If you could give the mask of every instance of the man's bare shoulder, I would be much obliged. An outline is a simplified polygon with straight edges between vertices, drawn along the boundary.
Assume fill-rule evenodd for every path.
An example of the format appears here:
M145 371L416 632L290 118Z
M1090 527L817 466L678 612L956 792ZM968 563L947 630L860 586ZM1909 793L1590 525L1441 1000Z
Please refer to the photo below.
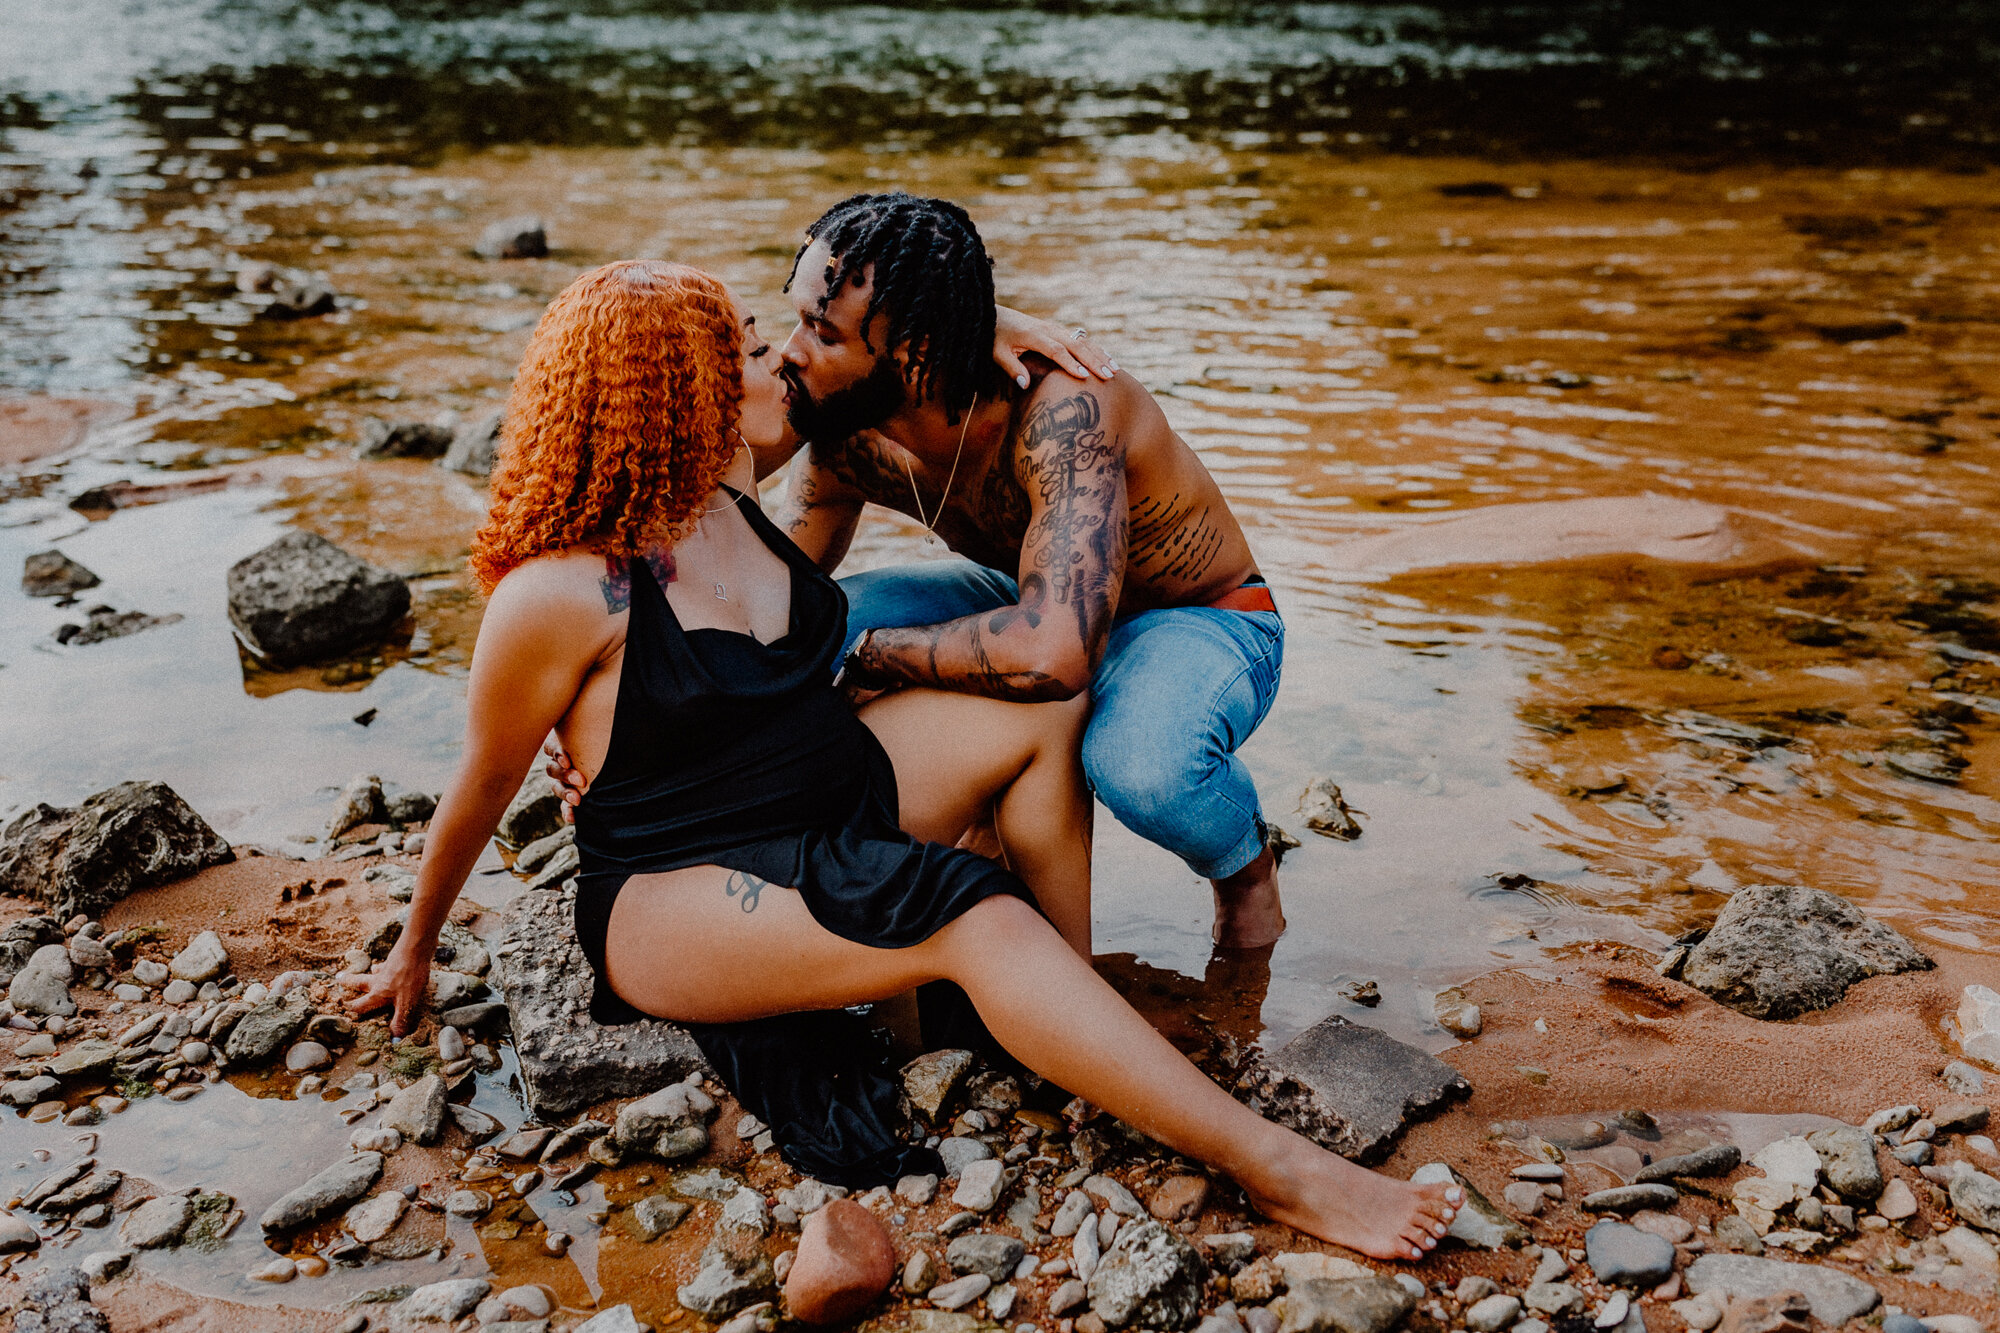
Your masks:
M1138 434L1165 420L1147 388L1129 374L1121 371L1113 380L1082 383L1066 376L1046 375L1024 394L1016 413L1015 441L1017 454L1025 454L1054 441L1102 432L1108 443L1122 449Z

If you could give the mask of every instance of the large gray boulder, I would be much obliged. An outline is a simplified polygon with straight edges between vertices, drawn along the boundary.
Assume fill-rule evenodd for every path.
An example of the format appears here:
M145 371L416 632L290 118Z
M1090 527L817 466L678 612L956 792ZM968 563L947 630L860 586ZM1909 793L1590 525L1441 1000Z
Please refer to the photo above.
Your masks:
M503 442L504 410L495 410L463 426L454 434L441 463L447 469L483 479L491 475Z
M316 534L296 529L231 567L227 575L229 612L232 624L254 652L275 664L286 665L328 657L380 640L410 609L410 593L402 577L363 562Z
M90 796L79 807L36 806L20 815L0 835L0 893L32 898L49 905L49 915L61 921L78 914L94 916L136 890L158 886L234 858L230 846L170 788L159 782L134 781L120 784Z
M1256 1056L1236 1084L1237 1095L1251 1107L1350 1159L1368 1163L1386 1155L1395 1139L1409 1123L1439 1110L1454 1099L1470 1096L1471 1086L1458 1072L1435 1057L1374 1030L1332 1014L1270 1056Z
M1742 888L1730 899L1705 937L1686 958L1682 978L1724 1004L1759 1019L1783 1019L1828 1007L1841 1000L1849 986L1867 977L1933 968L1933 961L1897 932L1870 918L1845 900L1825 891L1792 885L1761 885Z
M1150 1220L1122 1227L1110 1250L1088 1280L1087 1289L1092 1311L1111 1329L1131 1324L1158 1329L1182 1329L1194 1323L1208 1279L1208 1267L1199 1250L1165 1224Z
M574 935L571 895L560 888L522 890L508 905L496 969L512 1027L523 1085L531 1108L545 1121L609 1099L642 1095L710 1068L686 1030L664 1021L648 1020L608 1031L591 1020L587 1009L595 977Z

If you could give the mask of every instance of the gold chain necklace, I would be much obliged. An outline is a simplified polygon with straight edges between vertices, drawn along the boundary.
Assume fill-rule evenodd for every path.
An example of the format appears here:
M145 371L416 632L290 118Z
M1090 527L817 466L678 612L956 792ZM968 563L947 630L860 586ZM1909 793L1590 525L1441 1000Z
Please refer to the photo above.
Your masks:
M953 464L936 510L929 519L925 519L924 510L909 461L909 453L904 449L903 464L920 521L927 529L927 544L935 544L938 540L934 526L935 521L941 518L961 459L971 417L976 409L978 398L976 392L966 414Z

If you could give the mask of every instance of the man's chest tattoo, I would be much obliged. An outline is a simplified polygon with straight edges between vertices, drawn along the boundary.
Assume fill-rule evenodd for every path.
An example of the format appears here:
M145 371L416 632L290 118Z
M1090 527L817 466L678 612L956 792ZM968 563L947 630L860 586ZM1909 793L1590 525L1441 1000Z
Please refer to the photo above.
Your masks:
M605 555L605 572L600 578L600 590L605 600L608 615L629 611L631 602L631 573L629 563L623 556ZM677 569L671 553L667 551L655 551L647 554L644 558L662 589L677 581Z

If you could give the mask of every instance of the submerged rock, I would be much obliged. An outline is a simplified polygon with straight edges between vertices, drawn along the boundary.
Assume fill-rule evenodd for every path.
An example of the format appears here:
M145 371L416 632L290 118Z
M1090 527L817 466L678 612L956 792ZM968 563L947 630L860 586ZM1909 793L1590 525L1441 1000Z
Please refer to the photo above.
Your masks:
M276 664L286 665L328 657L378 641L410 610L410 593L402 577L363 562L315 533L295 530L229 568L227 579L230 622L254 652Z
M99 577L58 550L50 550L29 555L24 562L21 584L24 593L31 597L67 597L100 584Z
M167 1195L148 1200L128 1214L119 1232L120 1244L137 1249L164 1248L178 1243L192 1219L192 1202L184 1195Z
M1437 1111L1453 1099L1469 1096L1472 1089L1463 1076L1437 1058L1334 1014L1307 1030L1274 1054L1256 1057L1237 1085L1237 1095L1252 1107L1349 1158L1366 1163L1385 1155L1396 1136L1412 1121Z
M16 818L0 836L0 893L35 899L50 905L50 915L62 920L82 913L94 917L136 890L158 886L233 859L229 845L169 787L159 782L131 781L97 792L75 807L36 806Z
M1092 1311L1112 1329L1134 1324L1154 1329L1182 1329L1194 1323L1208 1279L1208 1266L1197 1248L1159 1221L1148 1220L1122 1226L1113 1244L1089 1278L1087 1288Z
M1932 968L1935 964L1904 937L1833 894L1800 886L1764 885L1742 888L1728 902L1705 938L1691 951L1681 972L1686 981L1724 1004L1756 1018L1782 1019L1829 1007L1839 1001L1851 985L1866 977Z
M490 475L495 465L503 442L504 410L496 410L462 427L454 434L442 460L442 466L447 469L483 479Z
M523 891L508 905L496 969L513 1031L523 1085L531 1109L547 1120L608 1100L644 1094L695 1073L709 1073L705 1059L686 1030L654 1019L619 1027L614 1037L589 1019L588 1007L594 976L575 937L569 901L559 890Z

